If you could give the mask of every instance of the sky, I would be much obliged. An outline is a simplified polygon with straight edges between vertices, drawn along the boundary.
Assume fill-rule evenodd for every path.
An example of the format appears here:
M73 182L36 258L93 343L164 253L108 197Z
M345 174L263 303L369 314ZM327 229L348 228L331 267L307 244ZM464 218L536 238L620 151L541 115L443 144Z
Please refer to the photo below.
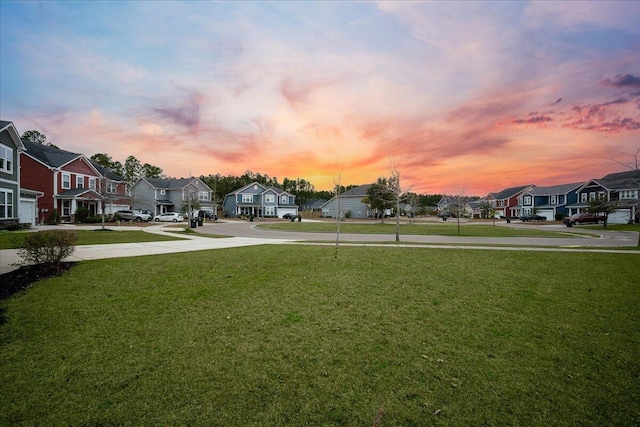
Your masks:
M542 186L579 182L625 169L614 160L628 161L640 146L640 1L347 2L319 1L256 2L160 1L0 1L0 117L15 124L18 131L39 130L60 148L89 156L103 152L122 162L130 155L161 168L167 176L240 175L248 170L282 179L304 178L321 191L340 185L368 184L397 168L403 187L418 193L485 194L528 183Z

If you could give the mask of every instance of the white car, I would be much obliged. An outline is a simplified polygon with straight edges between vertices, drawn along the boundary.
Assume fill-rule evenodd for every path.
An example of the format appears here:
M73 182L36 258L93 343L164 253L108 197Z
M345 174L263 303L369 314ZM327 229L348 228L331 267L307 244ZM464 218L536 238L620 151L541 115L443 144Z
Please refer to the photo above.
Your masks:
M182 214L180 213L172 212L168 212L155 216L153 221L158 222L180 222L184 219Z

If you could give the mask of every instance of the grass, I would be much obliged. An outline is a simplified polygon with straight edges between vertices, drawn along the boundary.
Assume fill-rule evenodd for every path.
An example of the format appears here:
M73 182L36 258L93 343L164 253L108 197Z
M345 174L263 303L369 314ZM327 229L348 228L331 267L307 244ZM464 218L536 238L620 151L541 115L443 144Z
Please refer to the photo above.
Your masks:
M564 233L542 230L535 227L516 228L476 224L470 225L461 224L459 236L488 237L562 237L568 235ZM307 222L297 223L284 222L280 223L259 224L258 228L273 229L287 231L294 231L326 233L335 233L337 225L333 222ZM458 236L458 229L456 224L400 224L400 235L435 235ZM395 223L353 223L343 222L340 226L340 232L350 234L384 234L395 235L396 229Z
M400 248L340 248L337 260L331 247L265 246L169 255L82 262L63 277L46 280L0 304L3 322L0 328L0 425L204 425L249 426L265 425L370 426L379 418L381 426L443 425L633 425L640 422L640 268L637 255L517 252Z
M584 226L582 228L591 229L603 230L626 231L631 231L640 232L640 224L607 224L606 230L602 225Z
M181 240L179 236L174 237L170 236L154 234L141 231L116 231L110 230L104 231L97 229L95 230L74 230L77 234L78 238L77 245L93 245L106 244L125 243L148 242L160 241ZM4 232L0 234L0 249L15 249L20 247L27 232Z

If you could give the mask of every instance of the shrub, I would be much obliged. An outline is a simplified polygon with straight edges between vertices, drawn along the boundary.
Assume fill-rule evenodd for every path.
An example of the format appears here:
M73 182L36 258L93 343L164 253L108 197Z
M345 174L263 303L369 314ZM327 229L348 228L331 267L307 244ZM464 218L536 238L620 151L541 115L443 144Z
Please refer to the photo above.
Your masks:
M7 225L5 229L8 231L17 231L21 229L21 227L19 223L11 223Z
M55 264L59 263L74 252L77 239L77 235L75 231L52 230L48 230L27 234L24 239L22 245L18 250L18 254L22 259L22 264Z
M560 213L556 213L555 216L555 220L558 221L563 221L565 217L565 215Z
M79 207L76 209L75 216L76 222L82 223L86 222L86 219L90 216L90 212L88 208L84 207Z
M102 221L101 217L97 216L91 216L86 218L85 217L84 223L98 223Z
M122 216L120 214L116 213L113 217L113 220L116 221L120 221L122 220Z
M51 212L47 218L46 223L49 224L59 224L60 222L60 216L58 210L54 208Z

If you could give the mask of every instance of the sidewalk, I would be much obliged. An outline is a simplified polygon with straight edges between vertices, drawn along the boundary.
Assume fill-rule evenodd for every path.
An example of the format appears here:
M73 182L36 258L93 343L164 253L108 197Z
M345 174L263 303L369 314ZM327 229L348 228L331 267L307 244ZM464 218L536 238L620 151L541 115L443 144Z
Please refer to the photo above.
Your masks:
M154 234L167 235L183 240L134 243L127 243L96 245L86 245L76 246L74 253L65 260L69 261L93 260L97 259L127 257L186 252L269 244L280 244L293 242L293 240L281 239L252 238L242 237L213 238L173 233L163 231L164 225L142 227L119 227L118 230L140 230ZM17 254L17 250L9 249L0 251L0 275L19 268L15 265L20 259ZM95 230L96 226L80 227L74 226L74 229L86 229ZM47 229L38 227L37 231ZM48 227L59 229L59 227Z

